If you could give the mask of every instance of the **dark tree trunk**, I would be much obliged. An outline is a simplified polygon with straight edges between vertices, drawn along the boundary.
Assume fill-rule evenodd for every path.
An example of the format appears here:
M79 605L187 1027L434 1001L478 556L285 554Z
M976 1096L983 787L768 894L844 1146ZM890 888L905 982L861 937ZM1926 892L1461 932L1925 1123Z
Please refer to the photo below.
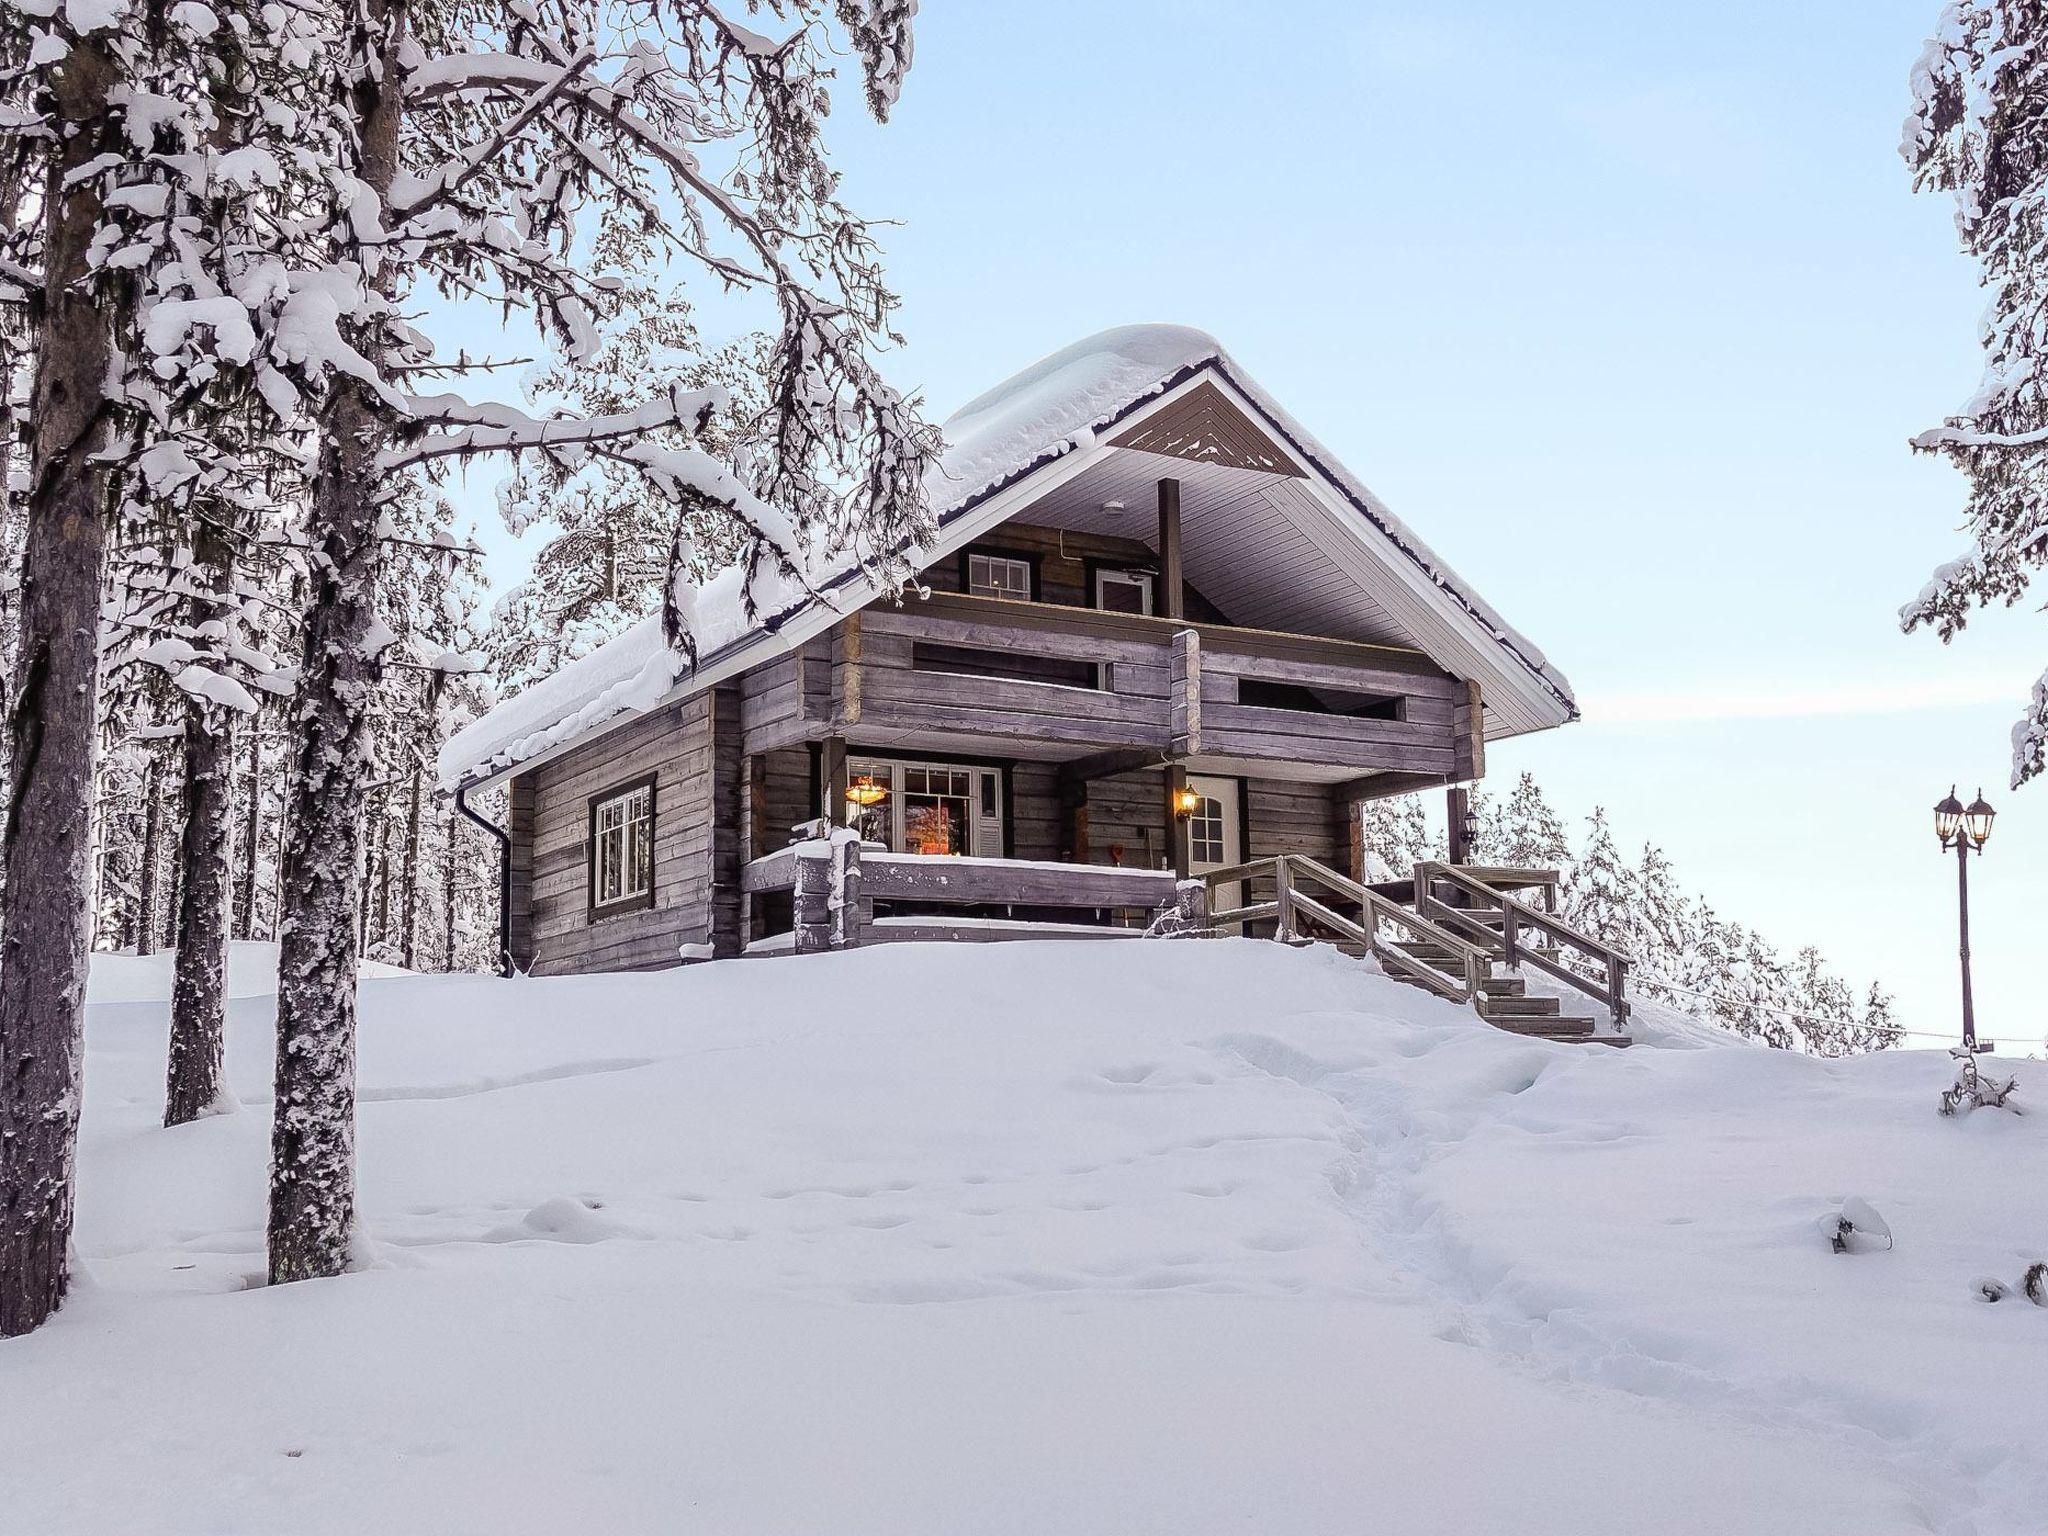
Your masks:
M375 942L380 948L389 942L390 926L391 862L390 844L392 827L388 805L380 795L381 814L378 823L375 887Z
M401 963L407 970L415 966L418 907L418 860L422 818L422 770L416 762L412 770L406 828L401 855Z
M451 812L448 821L442 864L442 916L444 932L444 971L453 972L457 969L456 953L457 943L456 920L456 872L458 860L458 813Z
M95 181L67 186L70 173L117 146L119 121L107 109L117 70L104 44L88 41L72 46L59 69L40 73L63 131L44 195L44 290L38 366L31 408L32 450L21 577L21 630L10 695L9 725L13 772L0 848L5 890L0 890L0 1338L24 1334L41 1324L64 1299L72 1224L88 935L92 797L95 778L98 615L105 557L107 479L94 457L107 433L107 382L116 312L90 284L87 252L103 212Z
M315 577L296 712L298 743L290 793L290 828L280 884L283 899L267 1267L271 1284L338 1275L346 1266L355 1222L355 1045L358 954L353 923L361 861L364 779L371 752L370 712L380 661L366 651L381 562L378 458L390 435L375 398L359 381L345 377L337 381L324 412L308 514ZM356 173L366 191L388 202L395 175L404 97L399 91L365 83L359 92L360 134ZM383 32L370 44L381 52L381 80L398 81L405 24L402 8L373 0L367 11ZM373 355L384 350L377 337L350 338Z
M185 701L182 813L175 929L177 948L172 992L165 1117L166 1126L190 1122L216 1106L221 1095L233 799L233 736L229 711L189 694ZM220 594L229 590L234 549L217 523L201 518L193 540L192 576ZM229 620L226 605L211 598L192 598L187 618L195 629Z
M144 805L142 838L138 859L136 895L136 951L139 956L155 952L160 925L160 902L159 891L162 788L161 783L161 757L153 744L147 748L148 756L142 780L142 794Z
M379 789L365 792L359 839L361 845L361 880L355 917L358 949L367 949L372 939L370 924L376 886L376 846L369 828L382 826L383 792Z
M255 936L255 908L262 825L262 715L260 711L250 719L245 821L241 851L242 859L239 889L235 906L234 938L246 941Z

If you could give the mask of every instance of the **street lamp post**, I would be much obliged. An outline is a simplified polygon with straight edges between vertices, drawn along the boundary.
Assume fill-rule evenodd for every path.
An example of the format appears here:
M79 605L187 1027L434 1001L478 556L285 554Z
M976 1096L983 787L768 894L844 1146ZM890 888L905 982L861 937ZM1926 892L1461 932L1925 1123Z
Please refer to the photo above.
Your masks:
M1981 855L1989 836L1995 812L1982 797L1981 791L1967 808L1959 801L1952 786L1950 793L1934 807L1937 834L1944 850L1954 849L1958 858L1959 919L1963 1049L1973 1051L1977 1049L1973 1007L1969 936L1967 861L1972 850Z

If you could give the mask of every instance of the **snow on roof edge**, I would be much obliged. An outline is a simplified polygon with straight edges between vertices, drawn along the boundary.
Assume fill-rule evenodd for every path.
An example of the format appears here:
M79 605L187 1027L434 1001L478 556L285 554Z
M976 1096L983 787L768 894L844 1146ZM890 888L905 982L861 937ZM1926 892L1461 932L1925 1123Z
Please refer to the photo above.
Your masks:
M942 528L978 504L1068 454L1093 446L1102 431L1205 369L1216 368L1312 466L1551 693L1572 721L1580 716L1568 679L1268 394L1206 332L1177 325L1131 325L1102 331L1042 358L956 410L940 428L948 444L931 477L936 519ZM447 740L437 758L442 786L481 782L621 718L657 707L692 672L685 659L666 645L655 613L590 653L496 706ZM767 639L810 605L863 575L858 564L844 558L814 580L811 591L751 623L741 622L737 566L706 584L699 607L714 634L701 632L696 677L706 678L720 662Z

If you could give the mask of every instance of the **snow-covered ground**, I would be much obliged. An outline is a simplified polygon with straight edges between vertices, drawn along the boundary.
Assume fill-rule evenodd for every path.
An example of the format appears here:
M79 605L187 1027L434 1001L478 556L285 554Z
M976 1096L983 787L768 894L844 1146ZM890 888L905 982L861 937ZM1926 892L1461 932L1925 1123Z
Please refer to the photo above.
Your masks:
M89 1278L51 1327L0 1347L0 1531L31 1533L816 1533L845 1536L1275 1533L2038 1533L2048 1521L2048 1308L1976 1300L1972 1282L2048 1257L2048 1068L2020 1063L2028 1114L1935 1115L1951 1063L1932 1052L1832 1063L1696 1042L1677 1028L1628 1053L1517 1040L1330 953L1235 942L896 947L805 960L719 963L665 975L532 981L401 976L363 984L361 1150L372 1268L338 1281L259 1290L271 1009L255 954L235 990L229 1071L244 1110L169 1132L158 1128L165 1008L134 959L103 960L94 995L78 1245ZM1897 1234L1893 1251L1834 1256L1815 1224L1848 1194L1869 1198Z

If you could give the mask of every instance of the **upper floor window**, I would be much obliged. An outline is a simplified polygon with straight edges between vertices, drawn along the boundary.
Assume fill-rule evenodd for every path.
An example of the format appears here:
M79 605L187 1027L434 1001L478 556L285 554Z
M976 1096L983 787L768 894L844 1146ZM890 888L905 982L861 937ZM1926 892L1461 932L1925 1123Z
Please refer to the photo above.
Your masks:
M655 784L650 778L591 800L590 855L590 908L592 916L652 905Z
M967 565L967 591L973 595L1029 601L1032 597L1032 574L1030 561L1023 558L975 553L969 553Z
M1096 607L1105 611L1144 615L1153 614L1153 576L1147 571L1104 569L1097 570L1095 581Z

